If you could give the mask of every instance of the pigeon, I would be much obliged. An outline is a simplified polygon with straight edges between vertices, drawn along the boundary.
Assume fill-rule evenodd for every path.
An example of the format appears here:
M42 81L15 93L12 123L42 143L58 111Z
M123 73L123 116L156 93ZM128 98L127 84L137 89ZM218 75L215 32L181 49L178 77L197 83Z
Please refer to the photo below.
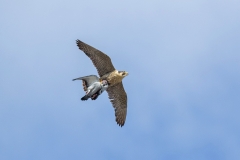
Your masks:
M100 81L99 82L99 78L95 75L88 75L90 76L81 77L73 79L73 81L78 80L82 80L83 84L83 88L86 93L87 94L80 99L84 101L89 99L90 97L92 100L96 100L100 94L101 94L108 88L108 84L106 80Z

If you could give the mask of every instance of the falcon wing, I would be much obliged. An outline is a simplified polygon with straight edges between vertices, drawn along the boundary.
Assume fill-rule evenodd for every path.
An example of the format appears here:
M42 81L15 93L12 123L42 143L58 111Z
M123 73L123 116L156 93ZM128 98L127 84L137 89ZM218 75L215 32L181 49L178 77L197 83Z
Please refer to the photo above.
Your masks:
M91 46L79 40L76 40L77 45L79 48L81 50L91 59L98 72L99 76L101 77L106 74L115 70L115 69L112 63L110 58L107 55Z
M127 95L124 89L122 82L119 83L111 87L108 87L107 91L109 96L109 98L115 110L115 115L117 124L122 127L124 124L126 119L127 111Z
M83 84L83 87L84 91L87 91L87 88L92 84L95 82L99 81L99 78L95 75L88 75L90 76L81 77L73 79L73 81L78 80L82 80Z

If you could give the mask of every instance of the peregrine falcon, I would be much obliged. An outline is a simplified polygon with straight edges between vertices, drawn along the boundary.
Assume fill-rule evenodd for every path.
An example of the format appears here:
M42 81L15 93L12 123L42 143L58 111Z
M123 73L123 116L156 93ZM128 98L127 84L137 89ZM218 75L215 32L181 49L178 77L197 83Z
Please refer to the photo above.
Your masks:
M73 79L73 81L78 80L82 80L83 86L84 91L86 91L86 95L80 99L83 100L88 100L88 98L91 98L92 100L96 100L100 94L106 90L108 86L108 84L106 80L104 80L101 82L100 82L98 77L95 75L91 75L89 76L81 77Z
M101 82L106 79L108 85L107 90L109 98L114 108L115 112L116 121L118 125L122 127L125 123L127 112L127 95L125 91L122 83L122 79L128 75L128 72L124 71L119 71L115 69L113 65L109 56L89 45L79 40L76 40L77 45L79 48L81 50L90 58L97 70L100 77L99 81Z

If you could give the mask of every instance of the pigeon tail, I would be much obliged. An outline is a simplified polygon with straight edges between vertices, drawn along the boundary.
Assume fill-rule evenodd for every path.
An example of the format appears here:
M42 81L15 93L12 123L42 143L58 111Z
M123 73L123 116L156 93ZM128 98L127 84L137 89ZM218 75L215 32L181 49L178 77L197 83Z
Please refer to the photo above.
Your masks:
M83 101L88 100L89 97L86 95L80 99Z

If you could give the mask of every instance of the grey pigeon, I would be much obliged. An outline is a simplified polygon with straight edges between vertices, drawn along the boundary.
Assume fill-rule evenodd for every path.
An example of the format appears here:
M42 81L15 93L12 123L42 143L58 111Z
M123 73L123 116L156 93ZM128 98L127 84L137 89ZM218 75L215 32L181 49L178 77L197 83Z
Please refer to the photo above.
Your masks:
M86 93L87 94L80 99L82 100L88 100L90 97L92 100L96 100L101 93L105 91L108 87L108 84L106 80L100 81L98 77L95 75L88 75L90 76L81 77L73 79L73 81L78 80L82 80L83 84L83 88Z

